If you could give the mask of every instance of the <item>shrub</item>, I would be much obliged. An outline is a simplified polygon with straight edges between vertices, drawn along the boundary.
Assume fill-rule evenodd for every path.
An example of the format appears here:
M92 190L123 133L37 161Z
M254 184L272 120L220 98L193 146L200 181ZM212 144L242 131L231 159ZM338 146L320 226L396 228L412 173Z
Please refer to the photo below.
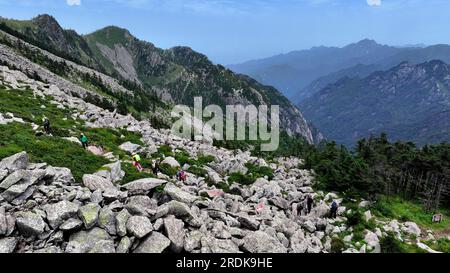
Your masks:
M140 172L131 164L129 163L125 163L123 164L122 165L122 169L125 173L125 174L124 178L120 181L120 184L126 184L133 181L145 178L155 178L155 177L152 173Z
M170 156L174 156L174 154L171 147L167 145L163 145L161 146L157 149L159 154L161 154L167 157Z
M333 237L331 243L331 253L341 253L344 248L345 248L345 244L343 240L339 238Z
M162 173L168 175L168 176L172 176L176 175L177 171L177 168L172 167L168 164L162 164L159 166Z
M228 182L231 183L235 182L240 184L243 185L250 185L254 183L256 179L254 177L247 175L245 175L239 172L235 172L230 175L228 179Z

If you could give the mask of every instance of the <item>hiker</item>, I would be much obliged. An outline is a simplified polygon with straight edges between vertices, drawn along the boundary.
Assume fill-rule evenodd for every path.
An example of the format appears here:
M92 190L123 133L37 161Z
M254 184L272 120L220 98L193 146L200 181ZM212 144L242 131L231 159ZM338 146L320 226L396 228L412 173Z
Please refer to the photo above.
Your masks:
M134 166L139 170L137 171L142 172L143 170L143 168L141 164L140 165L141 158L137 153L133 153L132 156L133 162L133 166Z
M87 149L88 145L88 138L83 134L81 134L80 139L80 141L84 149Z
M306 205L308 215L310 212L311 214L311 211L313 204L314 201L311 195L308 195L306 201Z
M44 116L43 121L44 131L47 132L45 133L49 135L51 131L50 124L50 122L48 118Z
M157 175L160 170L159 168L159 164L157 160L154 160L152 166L153 174L156 175Z
M330 217L332 218L336 218L337 216L338 205L336 201L333 201L333 202L330 209Z
M181 181L181 176L182 170L178 170L176 174L177 181Z
M184 182L186 182L187 178L187 173L184 171L182 171L180 175L181 180Z

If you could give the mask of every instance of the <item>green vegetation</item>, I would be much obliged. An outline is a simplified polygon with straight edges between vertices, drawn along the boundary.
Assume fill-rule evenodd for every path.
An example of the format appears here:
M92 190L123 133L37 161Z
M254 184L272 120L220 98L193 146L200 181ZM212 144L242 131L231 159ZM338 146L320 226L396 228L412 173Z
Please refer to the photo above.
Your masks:
M80 127L81 120L79 121L72 119L72 111L67 109L61 109L57 108L57 105L50 103L51 99L50 97L44 98L34 96L32 90L7 90L0 86L0 112L4 114L9 112L14 114L14 116L22 119L27 122L32 122L42 126L42 118L45 116L50 119L52 130L52 134L61 137L66 137L70 136L70 132Z
M140 140L142 136L138 133L130 132L126 130L122 129L98 128L84 128L85 131L83 133L88 137L90 144L100 145L106 152L112 152L117 155L123 158L129 156L126 152L118 148L122 143L129 141L136 144L143 145L143 144Z
M397 239L393 233L388 233L388 236L386 236L380 239L381 252L384 253L426 253L426 251L421 249L415 244L411 243L411 244L404 243Z
M422 206L416 202L409 201L399 197L383 196L378 199L378 200L372 207L371 209L374 215L381 218L395 219L399 219L401 221L411 221L416 223L423 228L427 229L431 229L435 231L443 231L445 230L450 231L450 211L443 209L440 211L444 216L443 222L437 223L432 223L432 217L434 213L426 212Z
M0 125L0 159L7 157L22 151L27 151L32 162L45 162L52 166L65 167L69 168L77 181L81 181L82 175L95 172L110 161L101 157L93 155L85 150L79 145L60 138L45 136L36 136L32 128L28 125L16 123L10 123L6 125Z
M434 250L439 251L445 253L450 253L450 240L447 238L440 238L435 241L436 242L429 241L424 243L426 244Z
M176 175L177 171L178 171L177 168L172 167L168 164L162 164L158 167L160 167L160 170L162 173L171 177Z
M341 253L343 249L344 250L346 246L345 247L345 243L342 239L335 237L333 237L331 243L331 253Z
M133 181L145 178L155 178L155 174L154 176L153 173L143 172L139 172L132 164L128 163L122 163L122 169L125 173L125 174L124 178L120 181L120 184L126 184Z

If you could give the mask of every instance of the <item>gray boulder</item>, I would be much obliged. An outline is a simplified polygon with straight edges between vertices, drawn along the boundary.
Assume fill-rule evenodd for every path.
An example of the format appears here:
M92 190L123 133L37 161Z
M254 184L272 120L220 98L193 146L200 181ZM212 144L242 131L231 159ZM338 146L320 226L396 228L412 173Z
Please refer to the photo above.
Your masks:
M0 170L7 170L10 172L27 168L29 162L29 158L27 153L26 152L22 152L6 158L0 161Z
M131 154L135 152L138 152L141 148L141 146L140 145L129 142L125 142L119 146L120 149L127 152Z
M20 212L16 214L16 224L21 234L26 237L32 237L37 236L43 233L46 225L45 224L44 220L37 214L30 212Z
M286 253L287 249L276 239L270 236L266 233L262 231L257 231L250 234L243 238L244 243L243 248L247 251L251 253Z
M98 215L100 210L100 206L98 204L94 203L90 203L88 204L83 206L79 208L78 213L78 215L83 222L86 229L89 229L96 225L98 221Z
M98 226L104 229L111 235L116 235L117 231L116 230L116 215L112 210L107 207L105 207L100 210L98 220Z
M128 233L140 239L144 237L152 231L153 229L152 225L150 221L147 217L141 216L131 216L128 220L126 226Z
M83 226L83 222L77 218L71 218L67 220L58 228L61 230L66 231L70 231L78 229L82 227Z
M170 167L175 168L179 168L180 166L179 162L174 158L172 157L167 157L160 163L163 164L168 164Z
M125 236L127 234L127 230L126 225L128 220L130 216L129 212L125 209L122 210L116 214L116 227L117 235L121 236Z
M171 243L171 241L166 237L162 234L158 232L152 232L151 235L146 238L134 251L134 253L161 253L169 247Z
M115 189L115 187L111 181L97 175L85 174L82 179L83 180L83 184L93 192L99 189L102 191L104 191L111 188Z
M184 222L178 219L176 219L172 214L164 219L164 225L165 233L171 242L171 248L175 253L179 253L183 250L185 237Z
M80 206L76 204L65 200L54 204L44 206L44 209L47 215L47 219L50 225L53 229L56 229L60 225L66 220L70 218L78 212L79 207Z
M126 184L126 185L122 186L122 188L127 190L130 196L131 195L144 195L148 194L151 190L163 184L167 183L167 181L159 179L153 178L145 178L143 179L137 180Z
M172 183L168 183L165 187L164 189L164 193L168 195L174 200L190 205L191 204L198 199L198 197L191 194L190 193L183 190L176 186Z
M94 249L95 251L99 251L99 249L104 249L104 240L109 241L111 239L107 232L100 228L94 227L93 229L86 231L80 231L76 233L71 235L68 243L66 247L65 252L70 253L87 253ZM115 248L114 250L111 252L115 252Z
M121 164L120 161L116 161L116 162L108 164L103 166L100 171L96 172L95 175L100 176L114 183L120 181L124 177L125 173L121 168Z
M129 237L124 236L120 241L119 244L116 249L116 253L128 253L131 247L132 243L132 242Z
M147 216L156 212L157 206L157 200L156 200L144 195L139 195L135 196L129 197L127 202L126 207L129 212L134 215L138 215Z
M9 237L5 238L0 238L0 253L12 253L16 247L17 243L17 239L13 237Z

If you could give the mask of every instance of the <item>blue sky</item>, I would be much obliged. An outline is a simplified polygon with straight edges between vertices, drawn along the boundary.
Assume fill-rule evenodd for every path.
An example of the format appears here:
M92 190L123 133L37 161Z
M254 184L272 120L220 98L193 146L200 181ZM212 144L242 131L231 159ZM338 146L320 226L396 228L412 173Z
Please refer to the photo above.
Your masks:
M374 39L380 43L393 45L450 43L450 34L448 28L450 24L450 0L0 0L0 16L21 19L28 19L40 13L48 13L56 17L63 27L74 29L84 34L108 25L117 25L128 29L138 38L152 42L158 47L167 48L177 45L185 45L209 56L216 63L229 64L320 45L333 46L342 46L366 38Z

